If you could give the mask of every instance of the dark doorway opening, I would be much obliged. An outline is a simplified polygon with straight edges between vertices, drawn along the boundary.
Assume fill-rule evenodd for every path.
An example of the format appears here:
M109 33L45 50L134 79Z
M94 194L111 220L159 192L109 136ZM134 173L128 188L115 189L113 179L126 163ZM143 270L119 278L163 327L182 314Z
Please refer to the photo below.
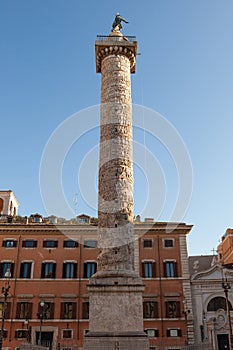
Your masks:
M230 349L229 344L229 339L228 334L218 334L217 336L218 346L218 350L228 350Z
M41 343L40 345L42 346L49 347L50 350L52 350L53 340L53 332L43 332L45 331L41 332ZM38 343L39 343L40 332L36 332L36 344L39 345Z

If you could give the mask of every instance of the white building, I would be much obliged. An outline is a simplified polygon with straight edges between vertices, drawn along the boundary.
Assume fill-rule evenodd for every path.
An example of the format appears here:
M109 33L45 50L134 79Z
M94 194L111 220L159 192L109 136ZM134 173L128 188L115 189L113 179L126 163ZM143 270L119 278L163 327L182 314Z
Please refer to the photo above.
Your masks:
M195 331L195 338L198 343L211 343L213 350L217 350L230 349L230 343L231 325L233 313L232 309L233 301L233 291L230 289L233 282L233 270L223 268L217 261L215 256L191 256L189 259L189 265L191 280L191 288L193 307ZM226 294L229 301L227 308L226 298Z
M8 190L2 191L0 191L0 217L3 216L17 216L18 214L18 210L19 204L13 192L14 191Z

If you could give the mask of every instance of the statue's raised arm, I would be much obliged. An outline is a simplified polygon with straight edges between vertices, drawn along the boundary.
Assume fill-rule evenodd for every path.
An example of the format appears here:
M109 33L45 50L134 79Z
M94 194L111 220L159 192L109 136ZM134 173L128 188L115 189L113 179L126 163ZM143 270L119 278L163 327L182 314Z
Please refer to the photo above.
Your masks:
M125 19L121 17L119 13L117 13L115 17L114 21L112 25L112 31L120 31L122 28L121 22L128 23L129 23L129 22L125 20Z

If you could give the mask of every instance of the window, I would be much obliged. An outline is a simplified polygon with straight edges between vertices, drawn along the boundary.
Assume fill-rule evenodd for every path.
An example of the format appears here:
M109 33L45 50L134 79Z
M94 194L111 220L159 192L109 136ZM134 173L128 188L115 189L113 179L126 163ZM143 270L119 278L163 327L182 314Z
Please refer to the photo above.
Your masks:
M84 265L84 278L90 278L96 271L97 270L97 266L96 262L85 262Z
M155 275L155 262L143 262L142 265L142 276L145 278L151 278L155 277L156 273Z
M143 248L152 248L153 246L153 240L151 239L144 239L143 242Z
M143 318L158 318L158 303L155 301L144 301L143 304Z
M65 240L63 243L63 247L68 248L77 248L79 244L78 241L70 240Z
M13 248L17 247L17 242L16 240L6 239L7 240L3 240L2 245L3 247L8 248Z
M12 303L8 303L6 304L5 315L5 319L9 319L10 318L11 304ZM3 317L3 313L4 303L2 302L0 302L0 319L4 318Z
M145 329L144 332L150 337L158 337L159 336L159 332L158 329Z
M179 318L180 316L180 302L176 301L167 301L166 304L166 317L169 318Z
M56 263L52 262L44 262L46 263L42 263L41 279L42 278L55 278L56 272Z
M164 247L168 248L169 247L174 247L174 239L164 239Z
M43 243L43 247L46 248L54 248L58 247L58 241L56 240L44 240Z
M17 303L16 314L16 319L31 319L32 317L32 308L33 304L30 302L19 302Z
M164 276L170 278L177 277L177 263L174 261L167 261L165 262L164 263Z
M39 302L38 307L38 312L37 314L39 320L41 317L41 315L43 315L43 319L53 319L54 317L54 303L52 302L45 302L44 306L42 307Z
M82 318L85 319L89 319L89 302L83 302L82 305Z
M61 304L61 311L60 318L63 319L75 319L76 317L76 303L74 302L64 302L62 303Z
M167 337L181 337L182 333L181 334L181 329L167 329Z
M220 309L226 310L226 299L223 297L213 297L208 304L207 309L207 311L216 311ZM230 302L229 303L229 310L232 310L232 306Z
M8 331L4 329L3 334L3 338L6 339L8 335Z
M150 347L149 350L156 350L156 347Z
M35 240L23 240L22 243L22 247L27 248L36 248L37 246L37 241Z
M32 262L22 262L20 268L20 278L31 278L32 266Z
M19 329L21 330L16 330L15 333L15 338L21 339L26 338L28 338L29 332L30 331L23 329Z
M65 262L67 263L63 263L63 272L62 277L65 278L77 278L77 263L69 262Z
M11 279L13 277L14 267L14 263L12 262L3 262L1 263L0 264L0 278L5 278L5 276L6 272L10 271L11 275Z
M65 339L72 339L73 337L73 330L71 329L63 329L62 332L62 338Z
M87 248L96 248L97 246L97 241L95 240L84 240L84 247Z

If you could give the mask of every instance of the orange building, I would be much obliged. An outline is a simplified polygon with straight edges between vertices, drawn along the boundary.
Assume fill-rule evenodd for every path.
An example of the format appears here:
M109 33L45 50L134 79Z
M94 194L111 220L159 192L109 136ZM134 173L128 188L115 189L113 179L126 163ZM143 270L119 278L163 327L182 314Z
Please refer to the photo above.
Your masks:
M82 349L83 337L88 330L88 313L89 309L87 288L88 278L96 271L97 265L97 226L88 222L87 217L79 218L79 224L55 224L40 222L37 215L34 219L38 223L0 223L0 287L10 285L9 293L5 310L5 318L3 348L16 349L23 342L46 345L53 349L75 350ZM144 313L144 328L150 339L151 350L164 348L169 349L175 346L194 342L190 285L186 241L186 236L193 227L183 224L154 223L150 222L135 222L135 235L140 238L135 241L135 267L143 278L145 286L143 309ZM0 316L2 317L4 306L4 294L0 295ZM11 271L11 276L8 281L5 277L5 273Z
M221 243L218 245L217 250L219 262L223 265L228 267L231 268L232 268L233 264L233 229L228 228L225 233L221 238Z

